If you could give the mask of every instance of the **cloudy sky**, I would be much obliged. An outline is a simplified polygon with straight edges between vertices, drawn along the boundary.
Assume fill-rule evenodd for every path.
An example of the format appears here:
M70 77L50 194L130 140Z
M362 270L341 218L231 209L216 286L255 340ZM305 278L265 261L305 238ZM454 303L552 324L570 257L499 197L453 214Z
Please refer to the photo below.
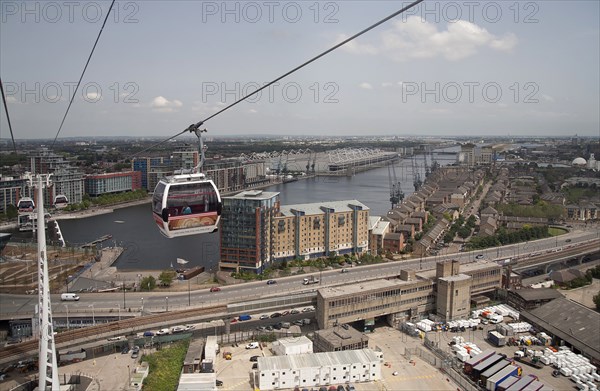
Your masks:
M208 135L272 134L277 135L578 135L599 136L599 104L599 1L441 2L427 1L405 15L391 20L341 48L207 122ZM60 136L172 136L190 124L203 119L324 50L408 4L397 1L286 2L136 1L119 1L111 13ZM0 27L0 73L16 138L53 138L107 11L110 2L40 2L2 1ZM10 137L3 108L0 122L2 138Z

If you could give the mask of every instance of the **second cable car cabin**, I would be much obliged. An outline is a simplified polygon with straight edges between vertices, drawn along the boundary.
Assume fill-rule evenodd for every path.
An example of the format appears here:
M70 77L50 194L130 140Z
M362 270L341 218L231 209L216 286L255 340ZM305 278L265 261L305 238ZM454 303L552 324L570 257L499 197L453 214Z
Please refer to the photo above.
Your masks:
M68 205L68 199L65 195L59 194L54 197L54 207L57 209L63 209L67 207Z
M161 179L154 190L152 206L154 219L163 235L169 238L215 232L218 228L222 207L220 195L217 188L212 180L206 178L204 174L199 173L193 174L177 175Z
M19 200L17 204L18 212L20 213L24 213L33 212L34 208L35 208L35 204L32 198L28 197L24 197Z

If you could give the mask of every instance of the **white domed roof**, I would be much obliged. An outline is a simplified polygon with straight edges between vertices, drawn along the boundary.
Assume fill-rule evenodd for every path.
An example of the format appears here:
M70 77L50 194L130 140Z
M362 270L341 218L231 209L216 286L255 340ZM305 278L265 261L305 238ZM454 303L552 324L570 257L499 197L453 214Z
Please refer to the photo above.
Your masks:
M573 160L572 165L577 166L584 165L588 164L587 163L585 159L581 157L577 157L577 158Z

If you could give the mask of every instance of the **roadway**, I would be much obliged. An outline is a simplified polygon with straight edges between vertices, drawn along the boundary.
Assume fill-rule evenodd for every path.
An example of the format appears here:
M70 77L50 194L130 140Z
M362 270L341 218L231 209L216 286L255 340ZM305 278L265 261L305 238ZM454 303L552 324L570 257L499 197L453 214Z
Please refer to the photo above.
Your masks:
M161 292L89 293L80 294L80 301L61 301L60 295L51 295L54 317L69 315L74 316L117 316L126 312L130 315L138 315L142 312L163 312L243 302L277 296L284 296L313 291L320 287L335 285L343 285L361 281L390 277L398 274L401 269L425 270L434 268L437 262L455 259L465 264L480 259L491 261L502 261L510 259L512 264L523 262L532 256L539 257L541 263L553 257L560 258L562 253L573 255L590 253L600 249L599 230L587 231L575 230L561 236L475 251L449 254L441 254L436 256L410 259L400 261L354 267L348 269L349 273L340 273L339 269L279 278L276 284L267 285L265 281L244 283L224 286L217 292L211 292L207 289L199 291L165 293ZM32 316L37 300L37 295L17 295L3 294L1 298L0 319L25 319ZM321 280L319 284L303 285L302 280L310 274Z

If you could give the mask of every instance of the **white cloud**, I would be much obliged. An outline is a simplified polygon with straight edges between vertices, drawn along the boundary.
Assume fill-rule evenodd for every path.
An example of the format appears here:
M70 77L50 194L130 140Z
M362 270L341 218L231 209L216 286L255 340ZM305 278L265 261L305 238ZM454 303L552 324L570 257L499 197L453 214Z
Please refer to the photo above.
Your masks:
M370 44L365 44L361 43L355 39L345 44L341 48L346 51L353 54L364 54L373 55L378 53L379 49L374 46ZM338 43L348 38L350 36L343 34L339 34L336 42Z
M249 108L248 113L253 114L258 113L258 111L254 109L250 109Z
M372 90L373 88L373 87L370 83L366 82L363 82L359 84L359 87L363 89Z
M101 95L97 92L86 92L85 99L87 101L97 101L101 99Z
M152 108L158 111L165 112L172 112L179 108L183 106L183 103L179 100L173 100L169 101L169 100L162 96L157 96L152 100L151 105Z
M441 56L450 61L457 61L473 55L481 48L487 47L498 51L509 52L518 44L518 37L512 33L508 33L501 37L491 33L484 28L470 22L462 20L448 24L446 30L439 31L437 26L416 16L411 16L405 22L399 21L394 23L393 27L381 33L379 44L350 43L343 46L344 50L353 54L376 54L381 53L399 62L411 59L427 59Z

